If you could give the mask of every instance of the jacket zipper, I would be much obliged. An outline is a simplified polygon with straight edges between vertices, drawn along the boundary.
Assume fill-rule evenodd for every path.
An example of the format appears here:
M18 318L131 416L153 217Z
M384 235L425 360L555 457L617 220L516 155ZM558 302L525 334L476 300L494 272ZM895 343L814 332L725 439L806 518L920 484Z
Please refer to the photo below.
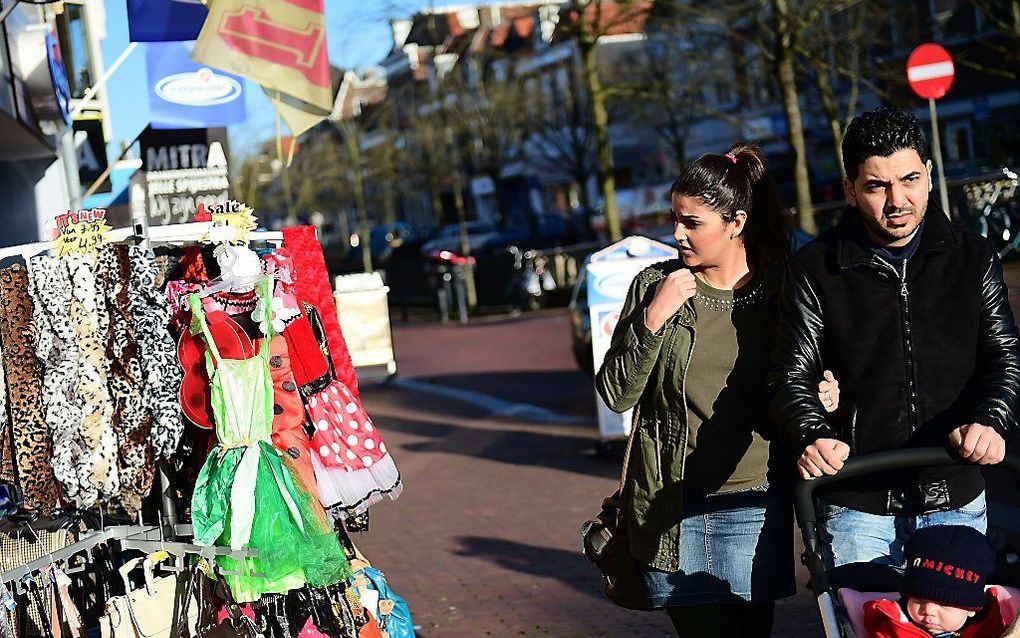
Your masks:
M655 435L654 439L656 460L655 467L657 481L662 482L661 445L660 420L657 416L654 421L655 429ZM667 364L671 360L675 344L675 334L676 328L675 323L670 326L669 342L669 346L667 350L665 361ZM667 410L666 418L668 427L668 422L669 415Z
M686 447L689 435L689 424L687 419L686 382L687 374L696 340L696 331L691 330L692 336L687 358L683 370L683 377L681 380L681 392L682 406L684 417L684 433L680 448L681 468L681 473L680 478L682 482L685 476L686 462Z
M883 259L876 256L878 261L893 271L900 284L900 289L904 342L906 358L906 378L909 397L908 403L909 413L908 417L911 435L915 431L917 418L916 392L914 374L914 362L912 332L910 314L909 294L907 286L907 259L903 260L901 270L897 271L893 266Z

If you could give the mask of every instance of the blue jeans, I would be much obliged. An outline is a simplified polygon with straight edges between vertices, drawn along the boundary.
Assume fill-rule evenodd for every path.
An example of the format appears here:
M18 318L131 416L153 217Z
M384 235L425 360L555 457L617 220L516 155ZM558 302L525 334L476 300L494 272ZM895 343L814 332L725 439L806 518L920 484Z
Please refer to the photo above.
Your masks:
M795 593L793 550L793 525L788 493L783 489L766 487L738 493L712 496L702 499L685 500L679 543L680 569L676 572L665 572L643 565L643 576L655 607L716 604L769 603Z
M817 510L820 538L827 567L832 568L848 563L865 562L901 567L905 565L904 544L917 529L937 525L965 525L985 533L987 525L987 510L985 496L983 491L976 499L956 510L934 512L917 516L886 516L865 513L819 500Z

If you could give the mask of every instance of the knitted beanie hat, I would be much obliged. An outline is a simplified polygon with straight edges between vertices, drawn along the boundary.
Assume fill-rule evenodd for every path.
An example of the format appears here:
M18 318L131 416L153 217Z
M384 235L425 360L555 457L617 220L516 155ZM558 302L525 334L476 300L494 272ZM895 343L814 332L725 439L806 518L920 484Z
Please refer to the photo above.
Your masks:
M984 534L972 528L958 525L938 525L919 529L907 543L905 549L907 564L901 591L902 595L928 599L947 606L978 611L984 607L986 599L984 588L988 577L996 565L995 554Z

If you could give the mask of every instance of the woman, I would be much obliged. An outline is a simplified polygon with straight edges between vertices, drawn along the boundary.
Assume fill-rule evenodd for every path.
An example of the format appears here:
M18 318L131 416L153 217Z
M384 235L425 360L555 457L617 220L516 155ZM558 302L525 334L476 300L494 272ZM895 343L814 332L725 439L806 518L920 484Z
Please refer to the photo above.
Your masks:
M671 187L671 212L682 259L664 262L643 270L634 280L595 385L608 406L619 413L634 407L638 414L624 493L631 552L639 564L654 605L666 608L679 635L769 636L775 600L795 593L792 518L788 500L791 465L770 450L772 437L764 388L772 344L774 297L788 252L787 231L781 205L767 176L764 155L756 145L736 144L725 155L703 155L684 169ZM829 374L819 387L820 398L827 408L839 400Z

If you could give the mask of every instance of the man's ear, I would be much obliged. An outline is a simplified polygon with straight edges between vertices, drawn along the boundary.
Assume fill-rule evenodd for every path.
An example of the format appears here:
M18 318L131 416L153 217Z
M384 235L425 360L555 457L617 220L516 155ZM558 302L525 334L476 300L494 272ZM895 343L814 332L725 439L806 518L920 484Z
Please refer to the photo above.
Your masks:
M856 207L857 205L857 200L853 183L848 177L843 179L843 183L842 183L846 198L848 202L851 206Z
M933 187L933 182L931 174L932 170L932 162L930 159L926 162L926 166L928 177L929 183L928 192L931 192Z

